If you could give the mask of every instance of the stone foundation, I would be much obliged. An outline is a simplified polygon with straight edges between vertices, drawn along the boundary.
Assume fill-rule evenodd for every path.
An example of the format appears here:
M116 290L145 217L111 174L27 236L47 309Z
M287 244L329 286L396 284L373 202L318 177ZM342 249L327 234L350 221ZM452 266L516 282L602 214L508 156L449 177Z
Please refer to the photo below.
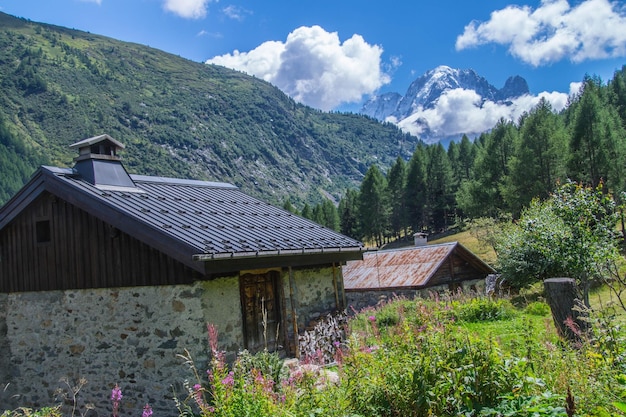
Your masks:
M346 296L349 313L352 314L366 308L373 307L377 305L385 303L399 297L411 299L419 297L424 298L428 298L437 293L449 293L450 289L448 285L441 285L421 289L386 291L347 291ZM460 282L456 291L461 291L466 293L473 292L477 294L485 294L485 288L484 279Z

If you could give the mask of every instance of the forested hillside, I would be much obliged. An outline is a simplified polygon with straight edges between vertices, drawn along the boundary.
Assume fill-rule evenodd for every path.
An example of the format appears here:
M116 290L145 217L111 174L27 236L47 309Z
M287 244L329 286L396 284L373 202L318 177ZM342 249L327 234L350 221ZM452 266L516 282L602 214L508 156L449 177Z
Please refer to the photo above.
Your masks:
M233 182L245 191L271 202L283 202L288 196L293 203L316 202L329 195L337 200L348 187L358 187L368 167L374 163L389 167L397 156L410 157L418 142L417 138L404 134L391 124L381 124L371 118L352 114L324 113L296 103L276 88L261 80L225 68L197 63L144 46L50 25L35 23L0 13L0 205L16 192L40 164L71 166L74 154L67 146L86 137L106 133L128 146L123 156L127 169L133 173Z
M606 83L592 75L586 78L579 93L571 98L568 107L560 113L555 112L545 99L515 122L501 120L490 132L483 134L472 143L465 135L459 143L451 143L446 150L441 144L418 146L409 161L399 158L388 171L380 165L371 165L358 191L348 192L335 213L329 205L315 206L304 214L331 227L335 225L344 233L379 245L395 237L420 231L439 232L464 220L482 217L516 219L533 198L546 199L557 185L572 181L594 188L601 184L604 191L610 193L620 205L626 202L626 65Z

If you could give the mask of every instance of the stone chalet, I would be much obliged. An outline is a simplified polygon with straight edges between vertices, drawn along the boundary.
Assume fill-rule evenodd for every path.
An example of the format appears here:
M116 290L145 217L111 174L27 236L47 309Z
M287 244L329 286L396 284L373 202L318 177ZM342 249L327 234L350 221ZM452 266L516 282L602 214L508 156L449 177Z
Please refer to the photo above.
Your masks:
M54 404L54 391L62 386L61 377L75 383L82 377L88 381L79 396L93 402L99 415L110 413L110 389L117 382L125 394L123 413L139 416L146 401L152 405L156 415L171 415L175 408L171 393L191 374L178 356L188 349L201 368L208 364L207 322L218 326L220 347L232 356L239 350L276 349L288 355L298 356L298 335L311 322L328 313L346 308L341 265L350 260L362 259L362 243L252 197L230 184L127 174L118 153L125 146L106 134L71 144L79 153L73 169L42 166L16 195L0 209L0 385L0 404L6 408L18 406L35 407Z

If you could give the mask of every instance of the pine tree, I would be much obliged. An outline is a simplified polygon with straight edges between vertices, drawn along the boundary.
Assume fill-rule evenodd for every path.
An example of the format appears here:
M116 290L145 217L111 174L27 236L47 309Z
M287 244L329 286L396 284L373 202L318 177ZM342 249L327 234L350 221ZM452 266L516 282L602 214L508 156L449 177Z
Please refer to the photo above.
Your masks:
M361 235L359 222L358 203L359 201L358 190L348 189L345 195L341 200L339 204L340 230L342 234L357 239L361 239Z
M583 92L576 107L570 143L570 152L569 171L575 180L580 181L595 188L607 178L609 162L607 128L603 107L604 103L601 96L601 81L596 78L587 77L584 82Z
M372 165L368 170L361 185L359 195L359 212L361 216L363 236L367 239L372 239L377 246L382 246L387 228L389 212L388 201L386 193L387 186L385 178L376 166Z
M313 212L310 206L306 203L305 204L301 212L301 216L310 220L314 220Z
M339 231L340 229L339 215L338 214L337 207L329 199L325 199L321 205L321 209L323 221L323 225L328 228L332 230Z
M458 174L460 182L471 179L472 175L472 170L476 156L476 148L466 135L463 135L458 148L459 149L458 156Z
M453 178L452 169L446 152L441 142L428 148L427 156L426 177L426 215L429 220L428 226L437 230L444 229L448 224L448 217L453 207L453 197L452 188Z
M400 238L403 231L406 235L407 221L406 200L405 196L406 182L406 162L399 156L396 161L389 171L387 177L387 190L389 199L390 213L390 226L392 234L397 238Z
M290 212L294 214L298 214L297 211L293 206L290 201L288 197L283 204L283 209Z
M426 175L425 171L426 147L420 144L415 150L409 162L407 170L407 175L405 195L407 212L407 221L411 228L413 233L422 231L425 226L424 210L426 203Z
M566 149L567 141L565 129L560 117L554 113L549 102L542 98L535 108L523 117L520 128L520 134L515 144L514 155L510 160L509 165L510 173L503 188L503 195L508 207L512 210L515 217L519 216L522 208L528 205L533 198L546 199L554 189L558 182L565 180L565 154L562 150Z
M502 193L502 187L506 184L509 173L509 161L513 154L514 146L518 132L514 123L501 119L490 133L481 135L478 142L475 162L473 169L473 179L464 182L457 193L457 203L462 211L470 217L479 217L483 216L496 217L500 212L509 210L504 200Z

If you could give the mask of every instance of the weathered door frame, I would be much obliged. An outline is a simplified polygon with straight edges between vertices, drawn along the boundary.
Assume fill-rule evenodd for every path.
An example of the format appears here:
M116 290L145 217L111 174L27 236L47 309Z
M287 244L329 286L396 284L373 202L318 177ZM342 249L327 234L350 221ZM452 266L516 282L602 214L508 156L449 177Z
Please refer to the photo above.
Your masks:
M265 269L261 270L241 271L239 275L239 282L242 318L242 326L244 347L253 353L267 348L269 351L280 350L285 342L285 327L283 321L283 293L281 273L281 269ZM263 309L267 310L266 329L264 324Z

